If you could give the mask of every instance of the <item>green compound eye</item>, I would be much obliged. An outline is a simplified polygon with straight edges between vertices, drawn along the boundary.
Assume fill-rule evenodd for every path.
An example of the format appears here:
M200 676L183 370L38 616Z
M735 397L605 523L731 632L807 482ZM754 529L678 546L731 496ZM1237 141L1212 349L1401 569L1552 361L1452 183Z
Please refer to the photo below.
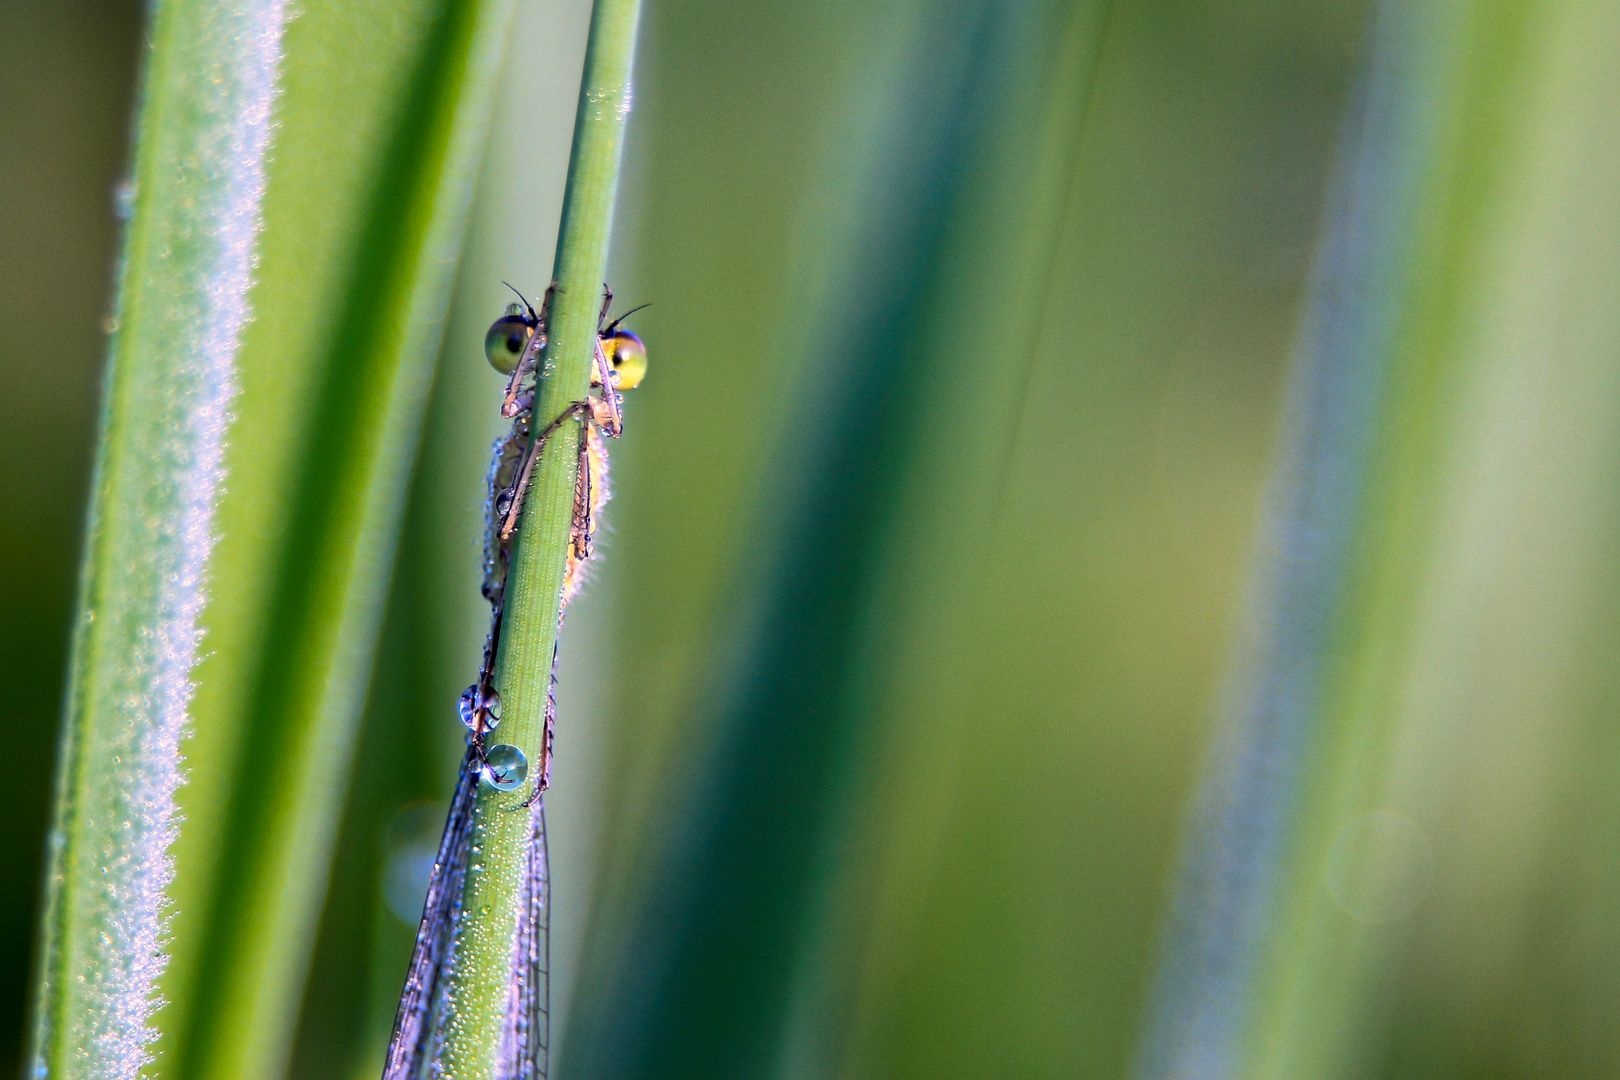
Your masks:
M486 355L494 368L503 374L510 375L515 369L535 330L523 316L509 314L495 321L487 332L485 342Z

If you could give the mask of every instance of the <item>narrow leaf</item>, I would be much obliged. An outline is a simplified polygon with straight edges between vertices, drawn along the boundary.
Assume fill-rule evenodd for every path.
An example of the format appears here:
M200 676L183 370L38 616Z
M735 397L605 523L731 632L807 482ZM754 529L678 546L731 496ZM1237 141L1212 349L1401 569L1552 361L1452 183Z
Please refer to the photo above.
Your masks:
M283 0L257 0L235 7L183 2L165 5L157 16L143 89L131 222L126 235L110 364L49 856L42 967L31 1066L33 1076L134 1077L150 1059L155 984L165 962L166 889L172 876L181 739L185 736L223 468L226 432L237 381L236 354L248 319L250 275L261 220L269 139L286 10Z

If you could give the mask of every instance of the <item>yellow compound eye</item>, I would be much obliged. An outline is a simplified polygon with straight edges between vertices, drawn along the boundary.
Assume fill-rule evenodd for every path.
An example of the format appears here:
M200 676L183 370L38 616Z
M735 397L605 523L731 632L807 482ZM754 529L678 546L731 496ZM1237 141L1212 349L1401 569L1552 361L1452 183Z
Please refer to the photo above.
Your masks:
M494 368L503 374L510 375L515 369L535 330L522 315L509 314L493 322L486 336L485 343L486 355Z
M648 365L647 351L642 341L634 334L626 330L616 330L603 339L603 349L617 376L616 389L624 390L636 387L645 376Z

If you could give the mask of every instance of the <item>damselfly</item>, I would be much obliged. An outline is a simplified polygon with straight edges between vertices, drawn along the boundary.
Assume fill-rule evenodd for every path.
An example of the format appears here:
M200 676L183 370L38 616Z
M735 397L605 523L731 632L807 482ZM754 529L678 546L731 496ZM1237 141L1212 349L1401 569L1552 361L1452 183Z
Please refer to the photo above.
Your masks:
M483 594L491 606L491 621L477 681L462 693L458 708L469 738L435 862L386 1060L383 1080L417 1080L429 1073L446 1022L448 979L455 969L455 943L473 831L474 809L480 782L500 792L520 789L531 773L524 755L517 747L488 741L501 719L501 699L495 683L509 567L526 494L550 437L569 421L581 424L573 514L562 595L563 606L577 592L592 552L594 530L608 493L606 439L622 433L621 390L634 388L646 373L647 355L641 339L621 326L625 316L606 322L613 295L604 288L589 392L536 432L533 411L545 373L541 368L552 290L548 290L538 312L521 295L488 330L485 346L490 363L509 377L499 410L513 425L494 445L487 485ZM554 645L542 740L532 793L521 804L530 814L522 911L513 956L502 1057L493 1070L498 1080L539 1080L547 1075L549 1040L549 880L542 795L549 785L555 712L556 650Z

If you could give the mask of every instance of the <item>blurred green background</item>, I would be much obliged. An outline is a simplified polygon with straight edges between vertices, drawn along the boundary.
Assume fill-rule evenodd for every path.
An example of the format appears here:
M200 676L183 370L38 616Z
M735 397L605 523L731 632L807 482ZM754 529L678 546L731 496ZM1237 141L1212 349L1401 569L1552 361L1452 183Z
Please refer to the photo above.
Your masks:
M18 1072L43 851L57 723L61 710L71 616L95 431L95 415L117 236L113 190L125 166L143 11L138 3L23 3L0 9L0 309L0 365L3 369L4 494L0 496L4 561L0 661L7 686L34 688L30 701L15 697L4 710L4 741L17 754L0 787L0 813L8 825L0 839L0 959L6 974L0 981L0 1069Z
M966 0L649 0L611 274L653 356L649 380L629 398L600 570L564 630L556 786L547 801L553 860L554 1076L1125 1076L1137 1063L1187 811L1232 665L1289 375L1355 85L1371 69L1368 3L1219 0L999 4ZM1398 746L1378 760L1316 752L1310 782L1329 802L1346 770L1386 786L1434 865L1400 916L1363 919L1334 892L1362 973L1354 1002L1318 997L1294 1025L1349 1031L1326 1076L1604 1077L1620 1066L1613 698L1614 380L1613 135L1594 46L1615 21L1596 6L1436 2L1435 42L1455 52L1422 101L1450 148L1417 167L1438 265L1475 274L1396 300L1447 361L1386 427L1384 473L1421 477L1364 507L1367 534L1412 565L1365 556L1356 579L1423 598L1402 614L1346 618L1342 651L1386 648L1379 718L1352 729ZM486 615L477 593L482 461L497 426L480 340L510 281L533 295L548 276L588 8L577 0L521 3L415 474L367 712L289 1072L298 1078L375 1076L414 927L415 887L461 752L450 704L475 669ZM14 0L0 7L0 527L5 831L0 846L0 1073L18 1067L49 774L84 500L141 16L135 3ZM1335 888L1303 870L1311 898Z

